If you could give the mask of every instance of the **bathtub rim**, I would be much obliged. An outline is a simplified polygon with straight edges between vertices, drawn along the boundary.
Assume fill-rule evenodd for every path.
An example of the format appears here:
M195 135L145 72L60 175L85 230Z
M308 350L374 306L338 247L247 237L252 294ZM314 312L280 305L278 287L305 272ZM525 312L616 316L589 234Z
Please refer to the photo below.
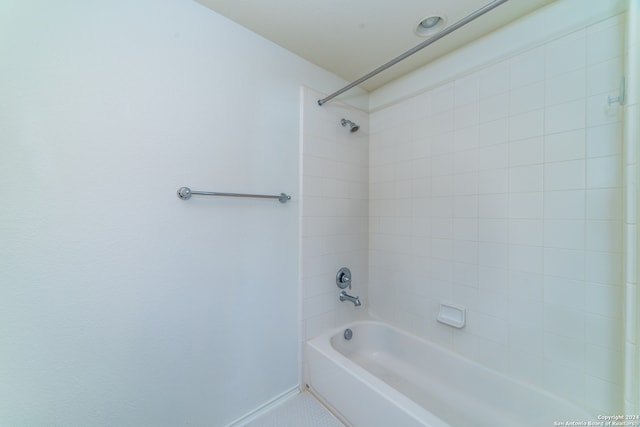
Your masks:
M349 359L332 346L330 338L345 328L364 323L377 323L392 326L376 320L360 320L351 322L344 326L330 329L307 341L306 344L344 370L346 374L381 394L384 398L418 422L426 422L425 426L432 427L451 427L449 424L428 410L363 368L353 361ZM315 388L308 372L305 376L305 386L325 404L335 416L342 420L346 420L348 425L352 425L342 412Z
M565 398L539 386L508 375L504 373L465 356L440 344L407 331L376 318L358 320L324 331L320 334L306 341L306 344L314 348L325 356L330 358L338 365L371 387L380 387L381 390L388 391L392 401L397 405L400 400L409 402L416 406L412 409L420 413L426 413L447 425L444 421L414 401L348 358L332 345L331 338L335 336L339 338L343 331L347 328L355 328L359 325L366 324L372 324L380 327L387 328L408 338L416 340L422 344L434 347L437 351L442 351L446 357L451 357L462 363L465 363L476 369L482 370L498 377L498 379L513 383L518 386L523 387L561 404L567 405L592 417L596 417L601 412L593 408L583 406L577 402ZM309 386L307 376L304 383ZM331 357L332 353L338 357Z

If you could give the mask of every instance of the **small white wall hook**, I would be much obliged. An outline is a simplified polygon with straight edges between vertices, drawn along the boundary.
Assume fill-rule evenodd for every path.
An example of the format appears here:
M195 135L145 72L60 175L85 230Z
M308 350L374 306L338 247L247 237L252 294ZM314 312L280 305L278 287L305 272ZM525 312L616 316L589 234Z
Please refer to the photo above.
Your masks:
M608 105L610 106L614 103L619 103L620 105L624 105L625 99L625 76L622 76L620 80L619 95L618 97L614 98L610 96L608 96Z

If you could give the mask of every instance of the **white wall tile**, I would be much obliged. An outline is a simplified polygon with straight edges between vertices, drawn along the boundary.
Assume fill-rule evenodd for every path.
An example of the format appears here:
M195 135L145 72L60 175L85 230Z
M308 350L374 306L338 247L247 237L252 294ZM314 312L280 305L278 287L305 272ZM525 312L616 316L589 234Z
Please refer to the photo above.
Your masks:
M519 321L535 322L541 332L543 326L541 319L543 306L544 288L544 277L541 272L531 272L515 270L509 270L509 289L511 302L518 300L522 304L530 304L533 308L518 307L514 308L514 315L510 318ZM517 314L519 310L528 315L522 316Z
M509 192L531 192L542 191L543 187L543 165L532 165L530 166L522 166L509 168Z
M584 332L584 320L581 325L578 321L571 318L571 314L578 314L567 310L563 311L557 310L545 309L545 317L552 325L546 325L548 329L544 336L544 344L545 358L564 365L571 366L575 369L580 370L584 370L585 361L584 340L577 337L564 335L556 331L559 329L562 331L568 330L572 327L581 326L580 330Z
M448 154L452 153L454 149L454 131L437 134L430 137L430 151L432 156Z
M623 331L621 318L617 317L610 317L587 313L585 316L586 327L589 332L586 337L587 343L603 346L612 349L617 349L616 343L620 342Z
M616 24L589 31L587 35L587 59L589 64L599 63L610 59L614 57L622 55L624 46L623 33L623 22L617 22Z
M478 145L481 147L504 143L509 140L509 128L510 124L509 119L505 118L479 124L479 134Z
M479 228L478 223L478 219L474 218L454 218L454 239L459 240L478 241Z
M432 157L430 163L431 163L430 176L436 176L449 175L453 173L454 161L454 156L451 154L445 154Z
M585 291L585 307L587 311L596 314L609 317L620 317L622 309L622 287L616 286L608 286L592 284L587 284Z
M514 270L532 273L543 273L543 257L544 253L542 247L526 246L513 244L509 246L509 267Z
M622 252L622 225L621 221L601 221L589 220L586 224L587 249L592 251L613 252Z
M573 160L561 162L550 163L544 164L544 187L545 191L567 190L580 189L585 188L585 160Z
M454 218L478 218L478 195L466 195L464 196L459 196L453 197L453 214Z
M545 111L545 133L550 134L569 131L584 128L586 122L585 105L583 100L579 100L551 106L549 106Z
M622 146L622 130L621 123L615 123L596 127L591 127L587 129L587 153L588 157L600 157L621 154Z
M544 145L542 136L518 141L513 141L509 143L509 167L528 165L539 164L543 162Z
M477 125L479 122L479 105L477 101L459 106L454 109L454 129L458 129L470 126Z
M567 191L546 191L544 194L544 215L545 219L578 219L585 218L585 204L586 196L584 190L571 190Z
M508 236L509 224L507 219L478 219L478 240L483 242L504 243L508 243Z
M471 264L455 262L453 264L453 276L452 280L455 284L460 286L465 287L477 288L478 284L478 273L477 275L478 265L476 264Z
M546 162L551 162L580 159L585 158L586 152L586 141L584 128L573 131L558 133L545 136L544 145L544 158Z
M545 81L545 102L547 106L559 104L582 99L586 96L587 77L585 67L580 69L557 75L553 77L549 78Z
M509 113L509 92L506 92L488 97L484 97L479 100L479 122L483 123L503 118L508 117Z
M584 280L585 272L585 252L581 250L575 250L551 248L544 248L544 271L545 275L561 277L576 280Z
M479 135L477 126L468 127L454 131L454 150L458 151L462 151L477 148L478 144Z
M542 246L543 242L543 220L521 219L511 219L509 222L509 242L518 245Z
M452 195L470 195L477 194L478 178L478 172L468 172L466 173L461 173L453 175L453 184Z
M473 172L478 170L478 149L469 149L471 150L466 150L456 153L454 161L454 173L464 173Z
M509 118L509 140L511 141L535 137L543 134L545 125L544 121L545 117L545 113L543 109L541 109L514 116Z
M439 113L443 111L451 110L454 106L454 85L451 83L442 86L430 92L431 108L432 114ZM406 106L404 106L406 110Z
M586 30L581 30L549 43L546 46L545 52L546 56L546 74L547 78L566 72L585 67L586 63Z
M586 351L586 364L585 369L590 375L612 382L619 382L622 377L622 371L623 363L621 363L622 357L620 351L611 349L593 344L587 344Z
M620 404L623 398L623 393L620 384L614 383L589 375L585 377L586 383L586 401L593 407L601 411L611 408L621 407Z
M604 220L610 220L621 219L622 203L622 191L618 188L607 188L603 189L593 189L587 190L587 219Z
M541 81L545 78L545 51L544 47L538 47L513 57L510 61L510 87L515 88Z
M587 68L587 95L589 96L611 92L617 92L620 87L620 80L623 74L623 66L622 57L617 57L607 61L591 65Z
M455 240L453 243L453 261L460 263L473 264L477 265L478 261L478 242L471 241L465 240ZM477 270L476 272L476 278L477 276Z
M522 218L535 219L543 217L543 192L527 192L523 193L513 193L509 194L509 209L508 213L510 218Z
M507 268L509 265L509 257L508 246L507 244L487 242L479 242L479 255L478 262L480 266L495 268Z
M454 82L454 93L455 107L468 104L478 100L479 96L479 81L480 79L477 73L474 73L459 79Z
M506 218L508 215L508 194L492 194L490 195L478 195L478 216L481 218Z
M497 94L503 93L509 90L509 70L510 66L509 61L502 61L486 68L479 73L480 78L479 83L479 94L481 99L489 96L493 96Z
M587 97L587 107L586 111L587 117L587 126L592 127L615 123L621 121L622 114L622 110L618 104L608 105L608 96L606 93L593 96ZM617 96L617 93L611 93L612 96Z
M508 167L509 163L509 147L507 143L503 143L495 145L487 146L478 149L478 170L495 170Z
M586 394L585 392L586 382L582 369L571 364L568 365L557 362L550 356L550 358L545 358L544 365L544 383L545 387L555 393L565 396L571 396L578 401L584 401ZM560 357L563 355L560 352Z
M584 282L549 276L544 276L544 301L546 305L557 307L568 307L575 310L584 310L586 303L586 291Z
M430 211L432 217L437 218L449 218L453 217L453 197L449 196L444 197L436 197L431 199L431 207Z
M544 220L544 247L571 249L585 249L585 222L581 220L572 219L570 220Z
M590 282L609 285L617 285L619 286L622 281L622 256L618 253L596 252L586 252L586 268L585 279Z
M515 88L510 91L509 107L510 115L516 115L543 108L545 104L545 85L543 81L542 81L529 85Z
M591 158L587 160L587 188L599 188L620 187L622 183L622 161L621 156L611 156L607 157Z
M443 197L447 196L452 195L453 191L453 179L452 175L443 175L441 176L433 176L431 180L431 191L432 197Z
M429 126L431 130L433 135L437 135L452 131L454 128L454 114L452 110L442 111L444 112L437 113L429 117Z
M508 192L508 180L509 170L505 168L503 169L482 170L478 172L478 194L484 194L503 193Z

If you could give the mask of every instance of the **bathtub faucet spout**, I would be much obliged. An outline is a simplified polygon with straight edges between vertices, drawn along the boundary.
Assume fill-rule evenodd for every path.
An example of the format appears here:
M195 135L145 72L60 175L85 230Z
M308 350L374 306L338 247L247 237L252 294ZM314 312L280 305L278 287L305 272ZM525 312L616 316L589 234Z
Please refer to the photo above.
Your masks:
M346 291L342 291L340 294L340 301L349 301L353 303L355 307L361 306L361 303L358 296L353 297L355 296L348 295Z

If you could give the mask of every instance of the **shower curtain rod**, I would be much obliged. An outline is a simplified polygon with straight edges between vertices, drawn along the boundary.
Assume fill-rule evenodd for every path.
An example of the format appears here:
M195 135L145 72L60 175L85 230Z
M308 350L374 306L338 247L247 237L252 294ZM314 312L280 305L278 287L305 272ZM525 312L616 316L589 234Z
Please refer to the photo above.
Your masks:
M380 73L424 48L465 25L470 22L488 12L509 0L495 0L441 31L418 45L386 63L360 78L341 89L324 98L317 101L319 106L321 106L332 99Z

